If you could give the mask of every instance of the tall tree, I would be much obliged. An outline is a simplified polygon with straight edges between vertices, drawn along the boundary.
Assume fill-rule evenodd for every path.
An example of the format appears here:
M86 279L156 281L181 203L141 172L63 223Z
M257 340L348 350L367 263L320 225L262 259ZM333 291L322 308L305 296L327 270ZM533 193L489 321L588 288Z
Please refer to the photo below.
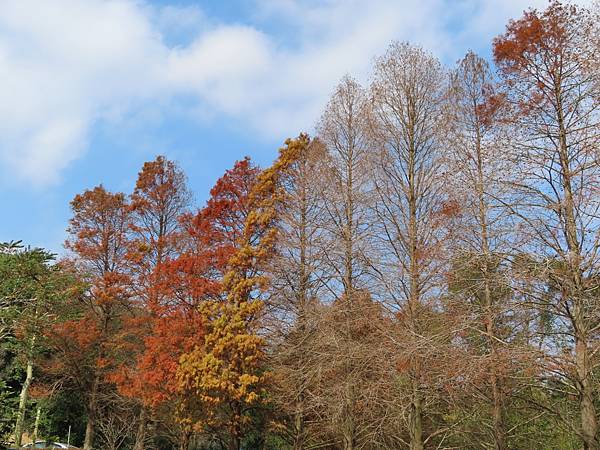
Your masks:
M51 264L55 256L41 249L26 249L17 244L0 249L0 301L2 305L0 320L5 325L8 339L11 343L11 348L24 369L25 377L21 385L14 436L16 446L21 445L25 422L26 410L35 371L42 354L46 350L45 331L55 323L58 307L68 296L76 294L75 281L66 271L61 270L60 266Z
M545 11L529 10L520 19L509 22L505 33L494 40L494 58L506 88L507 98L514 108L514 127L520 138L517 155L523 182L513 185L519 197L512 206L512 211L522 222L523 231L530 241L528 249L545 268L543 273L555 288L552 294L537 292L536 304L544 304L544 310L552 316L553 331L545 338L554 339L547 357L548 366L560 374L559 379L565 389L579 399L579 420L576 428L585 449L598 449L598 427L593 380L596 359L598 331L597 283L599 266L599 249L597 236L599 204L597 193L600 170L597 157L600 132L599 107L595 90L598 75L585 69L589 42L584 31L589 29L587 11L574 5L552 1Z
M191 195L186 183L185 173L175 163L159 155L155 160L145 163L139 173L135 188L130 197L129 207L131 215L128 257L132 276L131 287L135 302L132 317L126 321L122 334L116 339L115 346L125 352L121 362L116 362L117 368L112 378L123 392L132 395L137 392L137 398L144 397L143 393L138 391L145 386L134 381L145 377L135 373L139 358L147 357L144 353L145 338L155 332L164 336L163 326L166 319L160 316L162 306L159 286L162 265L171 258L175 258L184 246L182 216L187 213L191 202ZM146 404L142 401L139 418L134 450L144 450L148 415Z
M432 380L425 381L433 371L426 369L427 354L432 350L438 351L435 337L427 334L438 294L441 272L439 255L442 239L440 220L454 211L446 206L443 191L443 169L440 148L440 123L445 75L438 60L420 48L403 43L394 43L376 63L372 88L373 106L373 137L380 149L373 173L377 201L372 204L378 226L377 240L381 255L376 266L380 282L390 303L398 312L399 326L406 331L406 347L401 351L408 357L410 393L410 408L408 424L411 450L422 450L429 437L425 435L423 422L427 415L425 393Z
M110 341L120 329L120 321L129 303L131 280L128 263L130 211L124 194L108 192L104 187L100 186L75 196L71 203L72 215L68 229L69 237L65 243L66 248L71 251L74 266L89 286L81 307L81 317L66 322L58 329L55 342L60 348L56 349L58 358L56 367L62 376L71 378L78 386L86 401L87 425L84 446L86 450L92 449L94 442L95 422L98 409L98 393L106 381L106 375L110 368ZM78 363L73 353L86 349L86 355Z
M459 277L449 288L462 301L468 329L478 330L472 341L476 359L485 361L481 370L488 374L489 397L491 405L491 440L496 450L508 449L506 420L505 379L507 361L503 361L512 333L508 331L516 325L506 323L510 314L510 291L505 281L512 225L509 219L508 209L502 205L507 196L506 181L512 177L506 150L507 142L502 124L503 98L498 91L487 62L470 51L451 73L447 100L447 130L445 134L450 150L447 155L448 181L454 201L460 203L461 227L454 233L457 247L454 251L454 272L451 278Z
M323 290L327 277L324 251L327 252L323 228L324 200L322 195L326 156L324 145L318 140L311 140L281 181L285 194L285 207L281 210L279 220L279 233L276 252L269 265L270 286L268 299L270 342L273 348L270 366L274 373L275 386L271 393L277 407L288 421L287 432L294 449L304 448L312 433L311 417L313 409L307 395L310 376L307 372L308 336L312 331L311 321L313 304Z
M321 140L315 139L308 142L305 149L281 181L285 196L285 207L280 211L277 251L270 263L269 274L271 281L270 291L272 296L269 303L284 326L300 319L303 311L309 301L316 297L327 281L326 267L324 254L327 250L323 216L326 215L323 194L327 157L325 148Z
M326 147L328 155L326 162L326 181L323 186L324 206L326 219L323 224L328 232L329 238L326 242L327 249L323 254L328 261L332 280L328 285L334 296L350 293L354 288L365 287L368 273L368 241L367 236L369 224L368 209L370 189L369 166L369 103L365 90L352 78L344 77L333 94L317 126L317 135Z
M189 438L196 420L202 417L204 410L198 408L193 389L182 389L176 380L180 357L203 348L206 317L202 313L204 303L223 301L223 279L229 260L237 249L249 211L249 196L260 170L246 158L238 162L217 181L205 206L195 216L186 218L185 239L188 243L185 250L176 258L165 263L162 270L160 288L165 300L160 316L165 320L170 318L186 328L175 335L167 326L156 338L145 354L147 360L143 380L150 380L150 387L164 396L156 398L159 402L170 401L167 405L173 408L173 401L177 407L178 418L183 427L180 448L187 448L185 440ZM168 363L161 368L154 363L157 357Z
M136 276L134 285L141 300L148 304L158 300L149 297L151 293L157 294L151 289L156 282L157 269L166 259L175 257L182 246L181 234L183 230L180 218L189 211L191 204L191 194L187 185L186 176L176 163L167 159L163 156L158 156L154 161L146 162L139 173L135 188L130 197L129 207L131 212L131 248L129 257L133 259L132 270Z
M266 287L265 264L272 256L277 234L276 224L283 196L280 180L307 145L308 137L301 135L297 140L288 140L275 163L260 174L249 196L249 211L238 243L239 247L228 260L226 273L223 280L223 291L227 298L204 302L199 306L204 318L206 332L203 346L182 357L178 376L182 387L195 392L205 415L199 426L219 426L228 430L228 449L239 450L247 427L249 411L261 402L264 376L261 372L264 359L264 339L258 334L263 303L259 294Z

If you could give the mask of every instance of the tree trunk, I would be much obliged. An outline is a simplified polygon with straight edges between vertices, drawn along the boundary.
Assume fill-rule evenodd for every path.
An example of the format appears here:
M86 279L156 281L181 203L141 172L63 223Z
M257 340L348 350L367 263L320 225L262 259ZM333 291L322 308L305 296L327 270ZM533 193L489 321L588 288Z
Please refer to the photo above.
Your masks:
M592 383L590 378L591 370L589 360L589 350L584 339L578 338L576 342L575 353L577 373L580 385L580 402L581 430L584 447L584 450L597 450L599 447L596 439L598 426L594 404L593 389Z
M506 436L504 420L505 413L504 408L504 394L502 391L502 377L497 373L498 361L498 357L495 326L496 318L493 309L493 301L490 287L490 283L488 269L488 263L490 255L487 243L487 237L484 226L482 236L484 239L484 266L483 270L484 282L485 307L486 311L485 324L485 330L490 353L492 359L491 363L489 379L492 392L492 421L494 445L494 450L506 450Z
M343 449L346 450L355 450L354 435L353 428L351 423L347 424L347 428L344 433L343 440Z
M93 383L92 388L88 402L87 409L88 420L87 420L85 436L84 441L84 450L92 450L94 441L95 433L95 428L97 404L97 394L99 379L97 375Z
M598 428L593 396L592 377L592 369L589 359L588 337L586 331L591 318L586 317L582 302L585 302L581 264L581 250L578 233L575 202L574 198L571 165L564 114L560 84L557 84L555 91L557 106L556 110L559 128L559 156L564 194L562 209L564 216L564 232L569 253L567 262L571 271L570 276L571 286L563 286L573 302L572 326L575 332L575 357L577 380L579 386L581 429L584 450L595 450L599 448L597 440Z
M88 420L86 426L85 436L84 441L84 450L92 450L93 446L92 448L94 437L94 430L95 422L93 418L88 415Z
M495 450L506 450L504 416L504 395L501 389L502 380L497 372L496 332L495 327L496 319L494 311L494 300L491 293L489 266L491 256L488 232L488 207L485 197L484 165L481 144L481 134L479 123L476 132L477 182L477 195L478 199L481 243L481 249L484 259L482 270L484 282L485 310L486 315L485 320L486 335L492 358L492 366L490 372L490 380L493 404L492 411L492 421ZM474 105L475 110L477 106L476 101Z
M179 442L179 450L188 450L190 442L191 434L188 430L181 432L181 436Z
M422 422L422 405L417 383L414 383L412 405L411 404L410 427L410 450L424 450Z
M35 423L34 428L33 437L32 441L35 442L36 442L38 438L39 426L40 419L41 415L41 409L39 406L37 407Z
M497 373L498 361L498 355L494 323L497 321L493 312L493 301L490 287L489 274L487 268L489 253L486 239L484 245L485 265L484 269L485 299L486 314L485 321L485 330L492 360L491 364L489 377L492 393L492 422L494 445L494 450L506 450L506 436L504 420L505 413L504 408L504 394L502 390L502 377ZM486 237L485 232L482 236Z
M492 376L493 406L493 425L495 450L505 450L506 448L504 426L504 421L503 398L498 378L494 373Z
M242 408L239 403L235 403L231 406L232 408L231 412L232 414L231 421L229 427L229 431L228 450L240 450L242 435L242 426L241 422L242 418Z
M296 411L294 418L294 435L293 450L302 450L304 445L304 419L303 415L301 411Z
M146 413L146 409L143 405L140 411L138 427L136 435L135 443L133 449L134 450L145 450L146 431L147 419Z
M348 434L344 436L344 440L343 447L344 450L354 450L354 440L351 432L348 433Z
M24 422L27 402L28 398L29 388L33 379L33 363L30 358L27 363L26 372L26 378L22 386L20 394L19 406L16 423L15 430L15 446L20 447L22 443L22 437L24 430Z
M418 198L416 180L416 153L411 135L411 146L409 151L408 168L408 196L409 218L408 229L410 268L410 288L408 301L409 315L409 329L413 336L419 336L419 327L418 320L421 297L421 278L419 258ZM412 375L412 401L410 419L410 450L424 450L422 421L423 409L420 390L421 372L422 368L419 359L419 355L412 355L411 369Z
M240 439L236 436L231 436L229 442L229 450L240 450Z
M298 329L301 336L305 336L306 307L307 308L309 284L310 278L310 271L307 252L308 248L308 197L305 179L300 179L300 215L299 234L300 238L299 247L300 252L299 269L299 288L297 296ZM305 421L303 409L305 400L303 382L297 387L298 395L294 417L294 435L293 450L300 450L304 447L305 433ZM305 157L301 161L301 166L300 177L304 178L308 178L307 167L307 161Z
M344 450L354 450L355 446L355 436L356 430L353 412L354 398L355 398L354 391L355 386L353 381L349 380L346 385L345 394L346 396L344 408L343 427L342 431L343 447ZM348 369L345 374L352 373Z
M345 204L345 218L346 222L344 225L344 275L344 294L346 294L347 300L350 300L354 287L354 275L353 271L354 251L354 214L353 171L352 163L353 159L353 149L350 147L347 169L347 180Z

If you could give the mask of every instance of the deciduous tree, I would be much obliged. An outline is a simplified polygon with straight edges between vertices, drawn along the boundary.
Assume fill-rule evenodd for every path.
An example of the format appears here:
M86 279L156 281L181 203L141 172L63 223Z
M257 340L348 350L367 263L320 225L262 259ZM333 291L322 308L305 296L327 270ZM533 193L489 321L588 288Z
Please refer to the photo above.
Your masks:
M579 420L575 427L585 449L598 449L598 428L593 375L596 365L598 326L597 286L599 249L597 237L599 204L597 195L599 175L598 152L600 127L599 104L595 95L596 75L586 69L588 39L583 31L589 29L588 12L574 5L552 1L545 11L527 10L520 19L509 22L505 33L494 40L494 58L504 83L507 99L513 107L514 128L520 139L515 157L520 163L521 182L513 184L518 196L511 208L512 213L520 219L522 230L529 240L528 250L545 269L541 273L554 287L550 296L546 291L531 292L534 303L551 316L552 332L544 336L548 352L546 370L556 372L564 390L579 398Z
M285 196L285 207L281 209L279 220L279 231L275 253L269 264L268 272L271 281L269 289L267 323L269 341L273 348L269 365L273 372L271 397L286 426L285 435L295 449L302 449L313 436L316 423L313 406L306 394L310 376L307 370L309 346L312 341L309 336L312 330L311 319L316 300L323 291L329 276L325 253L327 249L323 217L326 213L322 194L325 177L326 150L322 142L316 139L308 142L296 161L281 180Z
M227 298L203 302L200 306L206 329L204 344L182 358L178 376L182 387L194 392L205 416L196 425L202 427L220 426L228 431L227 444L230 449L239 450L247 427L249 411L261 402L263 382L264 340L258 333L263 303L259 294L266 286L267 281L264 274L265 262L272 258L277 232L277 220L283 196L280 180L305 148L308 138L302 134L298 139L288 140L275 163L260 174L249 195L249 208L242 232L238 240L238 247L228 261L222 289Z
M128 305L131 294L131 279L127 256L129 248L130 211L124 194L108 192L102 185L75 196L71 203L72 215L68 229L69 237L64 245L72 252L72 264L89 287L82 299L79 317L66 321L56 329L55 338L56 349L55 372L59 376L68 378L77 385L80 391L86 398L87 425L84 448L88 450L93 447L99 390L106 384L106 375L114 362L110 354L110 342L120 328L120 322ZM80 356L85 348L84 358Z
M155 160L145 163L139 173L135 188L130 197L129 249L127 254L131 275L131 317L124 318L125 323L122 332L116 338L113 344L116 353L115 370L109 377L123 393L131 398L141 399L137 433L134 450L143 450L147 439L148 405L153 402L143 401L153 396L153 389L158 386L143 382L147 379L144 369L148 370L147 358L156 363L156 348L145 349L145 345L157 340L163 340L176 330L183 331L178 325L180 310L166 316L159 285L165 285L161 278L163 264L179 255L185 244L184 224L180 219L189 211L191 195L186 183L185 173L175 163L159 155ZM177 362L177 354L172 354L172 364ZM172 331L166 332L170 326Z
M349 294L353 289L367 287L369 263L368 231L372 221L368 218L371 183L369 172L369 164L371 145L369 134L369 103L365 89L350 77L344 77L333 94L317 126L317 136L327 150L325 165L327 169L323 174L322 192L324 211L322 225L327 232L326 247L323 256L328 264L328 269L330 280L327 284L334 298L343 294Z
M509 449L507 416L508 367L516 368L509 359L512 341L518 330L517 320L511 323L509 317L515 313L513 299L508 281L509 255L513 243L510 239L513 225L508 209L504 205L509 195L509 181L514 178L510 163L506 128L503 124L504 98L498 90L487 61L469 51L451 73L446 106L447 129L445 136L450 149L446 158L449 175L447 181L453 201L460 205L460 220L454 223L458 228L453 235L457 245L453 249L453 266L450 276L450 295L462 303L454 311L464 310L466 336L471 336L470 349L474 354L464 372L477 368L487 373L488 381L482 389L491 404L491 419L489 429L493 430L490 440L496 450Z
M438 329L430 335L429 323L440 299L439 292L443 265L442 250L444 223L454 212L454 205L446 203L447 197L442 190L444 169L440 143L440 120L446 77L439 61L422 49L405 43L394 43L376 63L374 81L371 89L373 100L373 139L379 149L378 156L372 172L377 201L373 202L379 252L376 267L379 282L391 307L397 311L398 326L405 330L405 341L396 349L408 366L406 373L410 381L410 408L408 423L411 450L422 450L430 436L424 435L428 412L425 405L432 403L426 393L434 391L436 381L428 361L428 354L440 352L446 338Z

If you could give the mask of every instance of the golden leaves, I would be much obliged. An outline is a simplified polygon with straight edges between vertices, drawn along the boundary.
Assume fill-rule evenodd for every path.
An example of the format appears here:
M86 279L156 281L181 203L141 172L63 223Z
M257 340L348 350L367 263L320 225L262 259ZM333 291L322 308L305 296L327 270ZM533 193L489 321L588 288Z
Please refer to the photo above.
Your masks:
M247 419L245 412L248 407L260 402L263 383L266 375L262 371L265 340L256 334L257 320L263 307L260 292L268 283L261 270L273 254L277 236L278 208L284 198L281 182L283 176L309 144L308 136L302 134L298 139L288 140L274 164L260 174L249 195L249 211L235 252L228 261L228 269L223 278L223 293L227 295L225 300L217 299L204 302L200 305L200 313L205 319L204 345L181 357L178 373L178 381L183 389L193 391L206 413L197 421L196 426L217 425L228 427L234 435L239 435ZM190 420L182 416L182 421Z

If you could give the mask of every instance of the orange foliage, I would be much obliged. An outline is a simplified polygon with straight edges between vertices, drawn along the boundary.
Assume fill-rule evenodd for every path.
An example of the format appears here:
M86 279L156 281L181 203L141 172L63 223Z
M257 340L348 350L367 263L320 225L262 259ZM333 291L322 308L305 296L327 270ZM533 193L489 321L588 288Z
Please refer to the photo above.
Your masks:
M565 58L565 52L571 51L572 47L569 42L574 34L571 28L575 22L574 20L580 13L575 5L563 5L559 0L553 0L547 9L542 12L532 9L525 12L522 18L510 21L504 34L495 38L493 42L493 49L494 59L501 73L507 80L508 86L521 95L520 106L523 112L527 112L531 107L541 106L551 100L544 91L548 90L552 83L559 78ZM519 89L514 89L518 82L526 79L530 80L526 89L522 83Z
M123 394L140 400L147 406L154 408L163 403L180 399L186 392L181 392L176 381L176 374L181 355L190 352L204 343L203 328L204 317L199 309L206 300L219 298L222 291L222 278L229 258L233 252L245 221L249 194L259 171L245 159L239 162L217 182L205 207L195 217L185 214L179 218L181 230L178 237L187 243L186 248L173 258L168 258L161 262L147 279L153 281L147 287L149 301L141 315L128 320L126 333L119 339L122 355L134 354L133 361L126 360L109 378L116 383ZM158 240L148 240L147 246L156 246ZM152 199L159 195L148 194ZM159 251L155 247L151 252Z

